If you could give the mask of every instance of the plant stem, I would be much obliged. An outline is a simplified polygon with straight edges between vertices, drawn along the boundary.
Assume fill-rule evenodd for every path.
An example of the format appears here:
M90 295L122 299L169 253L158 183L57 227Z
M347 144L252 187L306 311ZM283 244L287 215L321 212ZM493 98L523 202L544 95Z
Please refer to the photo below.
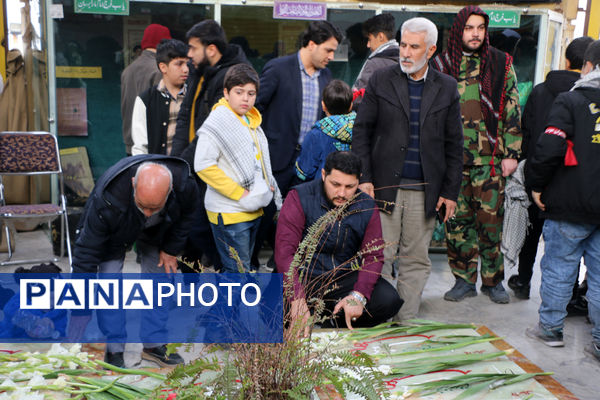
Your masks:
M457 343L424 349L402 352L386 354L379 354L371 355L371 357L377 359L384 358L388 358L409 355L431 352L443 351L456 349L468 346L474 344L492 341L502 339L497 337L488 337L486 338L481 338ZM438 343L440 342L434 341L425 341L422 343Z
M166 380L166 376L162 374L144 370L140 369L132 369L120 368L113 365L100 360L94 360L95 363L102 367L118 373L134 375L143 375L155 378L162 381Z

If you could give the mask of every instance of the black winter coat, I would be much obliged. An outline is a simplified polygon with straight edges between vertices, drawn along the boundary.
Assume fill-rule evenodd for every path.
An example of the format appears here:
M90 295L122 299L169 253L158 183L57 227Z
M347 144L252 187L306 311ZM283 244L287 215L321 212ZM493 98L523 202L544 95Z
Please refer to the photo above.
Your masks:
M565 70L549 71L545 81L535 86L530 95L527 101L523 111L521 127L523 135L522 148L522 158L530 161L534 153L536 143L540 135L544 132L551 107L557 96L561 93L569 91L580 76L579 72Z
M73 272L83 272L92 273L97 271L99 263L124 257L126 251L137 239L156 246L170 255L178 255L183 249L189 232L193 224L198 195L198 189L187 163L178 158L152 154L124 158L105 172L99 179L87 202L77 233L73 251ZM132 179L139 165L147 161L157 162L167 166L173 175L173 188L164 207L166 214L162 223L144 230L145 218L136 206L133 195Z
M410 112L407 76L398 65L375 71L368 83L355 123L353 133L352 151L360 157L362 162L362 170L361 183L370 182L375 186L375 197L383 211L390 213L393 209L398 187L402 176L403 166L409 143L409 120ZM435 216L435 209L439 196L455 201L457 200L461 184L463 160L463 134L458 91L456 80L429 67L423 90L420 117L420 154L425 186L425 212L427 217Z
M186 160L193 170L195 149L197 141L197 137L190 143L189 138L190 118L193 100L201 77L204 77L203 85L196 101L195 109L194 130L197 131L201 126L209 114L214 104L218 102L223 96L223 82L225 74L231 66L242 63L250 64L240 46L233 44L229 44L225 52L219 62L213 66L204 66L200 68L196 68L190 63L190 74L188 78L186 95L181 105L177 120L176 131L173 141L173 146L171 155L180 157Z
M533 191L542 192L541 199L547 209L541 216L554 220L562 220L577 223L600 224L600 170L600 122L600 89L588 88L578 88L572 91L560 94L552 106L547 124L548 127L558 128L540 136L529 168L528 181ZM572 142L577 165L565 166L565 156L567 152L568 140Z

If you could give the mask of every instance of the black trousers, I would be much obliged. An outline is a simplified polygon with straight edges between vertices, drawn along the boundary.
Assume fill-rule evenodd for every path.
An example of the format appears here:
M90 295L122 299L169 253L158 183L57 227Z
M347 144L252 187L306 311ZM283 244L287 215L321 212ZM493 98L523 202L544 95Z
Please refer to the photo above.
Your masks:
M273 172L273 175L278 184L281 194L284 199L290 188L295 184L297 184L296 176L295 163L295 157L293 163L288 166L284 169L280 171Z
M207 185L196 176L196 181L198 185L200 194L197 200L197 208L194 215L195 222L190 231L182 256L190 262L194 262L196 269L203 255L207 256L213 264L214 268L218 271L222 268L222 264L216 246L204 204L204 199ZM179 263L182 272L198 272L182 263Z
M519 281L525 285L530 284L533 272L533 268L536 258L539 240L543 229L544 219L540 217L540 210L533 202L528 209L529 218L531 225L528 229L526 237L523 246L519 255L519 265L518 269Z
M352 327L369 327L377 325L386 321L396 315L402 306L403 302L395 288L388 282L380 276L375 285L369 301L367 303L362 315L356 321L352 322ZM320 287L317 291L323 298L325 305L325 309L322 316L327 319L320 325L324 328L346 328L345 316L343 310L333 316L333 310L338 302L349 294L353 289L358 277L358 272L354 271L336 279L327 287ZM311 287L315 280L312 280L308 286ZM309 299L311 294L306 294Z

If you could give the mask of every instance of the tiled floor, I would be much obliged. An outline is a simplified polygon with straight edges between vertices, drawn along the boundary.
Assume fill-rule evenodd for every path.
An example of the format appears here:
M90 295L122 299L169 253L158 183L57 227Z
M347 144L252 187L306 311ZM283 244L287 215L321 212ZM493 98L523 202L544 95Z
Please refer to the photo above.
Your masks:
M585 353L583 349L591 340L590 331L591 327L584 317L568 318L565 327L565 348L550 348L525 336L525 328L537 323L538 319L537 311L540 301L538 290L540 282L539 266L536 266L532 284L531 300L519 300L513 297L510 289L511 301L508 305L493 304L487 296L481 294L458 303L444 301L442 295L454 284L454 279L448 268L446 256L442 254L431 254L433 265L432 272L424 293L419 317L429 319L448 322L471 322L485 325L508 342L545 371L554 371L556 379L581 400L596 400L600 398L598 392L600 376L600 363ZM39 231L19 233L15 258L26 254L30 257L50 250L43 237L43 231ZM132 253L128 253L126 260L126 271L135 272L138 268ZM129 363L133 363L141 349L131 346L129 354ZM58 264L67 272L67 261L64 257ZM4 272L12 272L15 267L4 267ZM508 270L506 274L507 278L517 271ZM188 360L192 354L184 354Z

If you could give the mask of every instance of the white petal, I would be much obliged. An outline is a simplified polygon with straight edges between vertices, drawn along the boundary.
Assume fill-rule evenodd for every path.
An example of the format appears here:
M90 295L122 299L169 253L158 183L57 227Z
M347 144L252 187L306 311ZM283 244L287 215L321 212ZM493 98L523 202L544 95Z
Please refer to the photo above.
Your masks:
M25 362L26 363L33 366L34 365L40 364L43 362L39 359L34 357L30 357L26 359Z
M6 378L2 384L0 384L0 387L17 387L15 383L10 378Z
M29 372L26 373L21 370L17 369L12 371L8 374L8 377L14 380L22 380L31 378L34 374Z
M80 352L81 352L81 344L79 343L75 343L69 350L70 353L72 354L76 354Z
M391 367L388 365L380 365L378 368L381 373L385 375L388 375L391 371Z
M67 350L59 343L53 343L49 351L48 349L47 355L51 356L52 355L65 355L69 354L68 350Z
M34 375L30 380L28 384L30 387L37 386L41 386L46 385L46 381L39 372L36 371L36 373L34 373Z
M67 386L67 382L63 375L58 377L58 378L54 380L53 385L59 386L60 387L65 387Z

